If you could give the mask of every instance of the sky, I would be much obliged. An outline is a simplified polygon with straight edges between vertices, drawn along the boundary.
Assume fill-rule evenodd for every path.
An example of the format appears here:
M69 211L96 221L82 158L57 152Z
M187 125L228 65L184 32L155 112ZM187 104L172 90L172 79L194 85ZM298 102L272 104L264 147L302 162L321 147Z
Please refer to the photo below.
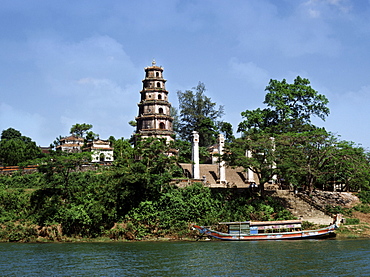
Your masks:
M71 126L77 123L93 124L92 132L98 133L101 139L107 139L111 136L129 138L135 130L127 123L137 117L145 66L151 66L153 58L159 66L163 66L170 103L178 108L177 92L191 89L201 82L207 87L206 95L219 105L224 105L225 114L222 119L232 124L235 130L242 119L241 112L264 107L265 89L271 79L280 80L286 79L291 84L297 76L309 79L313 89L326 96L329 101L330 114L325 121L314 119L313 123L339 136L341 140L352 141L370 150L370 0L162 0L158 1L138 0L64 0L0 0L0 131L11 128L18 130L41 146L49 146L58 136L68 136Z

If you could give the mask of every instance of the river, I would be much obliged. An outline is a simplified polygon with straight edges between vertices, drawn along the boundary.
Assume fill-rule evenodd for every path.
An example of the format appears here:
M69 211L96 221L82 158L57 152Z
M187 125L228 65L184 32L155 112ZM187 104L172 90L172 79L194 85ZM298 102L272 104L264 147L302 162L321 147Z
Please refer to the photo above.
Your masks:
M370 276L370 240L362 239L344 240L330 239L324 240L228 242L222 241L180 242L132 242L92 243L48 243L42 244L0 243L0 276L7 276Z

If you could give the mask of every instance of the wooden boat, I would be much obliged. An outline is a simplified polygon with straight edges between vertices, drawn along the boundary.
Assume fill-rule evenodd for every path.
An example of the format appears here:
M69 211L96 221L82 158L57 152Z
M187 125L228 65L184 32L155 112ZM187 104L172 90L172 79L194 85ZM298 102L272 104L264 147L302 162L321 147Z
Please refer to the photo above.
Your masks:
M222 240L237 241L260 240L273 240L296 239L308 239L329 237L335 235L334 231L339 228L342 218L340 214L336 215L332 224L324 228L313 230L302 230L302 220L268 221L255 221L233 222L221 222L218 224L226 225L228 230L227 233L216 231L203 226L193 225L194 229L196 229L200 232L201 236L205 235L211 237Z

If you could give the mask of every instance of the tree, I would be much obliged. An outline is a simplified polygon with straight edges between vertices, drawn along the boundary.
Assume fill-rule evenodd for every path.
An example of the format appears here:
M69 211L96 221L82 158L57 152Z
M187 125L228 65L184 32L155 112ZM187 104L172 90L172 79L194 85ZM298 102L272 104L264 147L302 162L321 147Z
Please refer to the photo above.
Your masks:
M241 113L244 120L238 125L238 132L242 132L244 139L238 141L239 145L235 145L231 150L240 155L239 160L244 160L245 166L260 175L259 180L265 182L275 171L283 175L283 178L293 183L304 183L311 192L315 182L321 174L323 168L332 154L333 141L331 136L323 129L318 128L311 124L311 116L317 116L324 120L329 113L328 102L327 98L311 88L309 80L298 76L292 84L288 84L285 79L281 81L271 80L265 90L268 91L264 103L268 106L263 109L247 110ZM248 159L241 156L245 150L252 151L252 157ZM271 151L267 138L274 138L274 151ZM252 141L258 144L251 147ZM273 163L277 170L272 170ZM242 149L237 151L235 147ZM256 146L256 150L251 149Z
M293 84L288 84L284 78L283 81L271 80L265 90L270 92L266 94L264 103L274 111L276 123L288 121L294 119L306 123L310 123L311 116L317 116L323 120L330 113L329 109L326 105L328 104L328 100L324 95L318 94L319 93L310 87L310 80L297 76Z
M137 122L134 120L132 120L128 122L129 125L133 127L136 127L137 126Z
M87 131L86 133L85 142L91 142L95 140L99 139L99 134L97 134L91 131Z
M50 144L50 148L53 149L57 149L57 147L61 145L61 140L63 139L61 135L58 136L60 137L55 137L57 138L53 141L54 142Z
M9 129L3 131L1 135L0 148L0 163L3 163L5 165L17 165L22 162L42 156L41 148L37 147L36 143L31 140L31 138L24 136L18 131L12 128L7 128Z
M39 166L38 167L39 172L43 173L47 184L51 185L53 188L60 187L65 193L69 193L68 187L69 185L69 178L72 172L73 172L77 169L81 169L81 166L91 161L91 152L74 153L70 153L62 152L63 153L56 154L49 157L44 158L38 161Z
M231 142L234 138L232 126L230 123L226 122L221 122L220 125L220 130L224 135L226 143L227 142Z
M151 138L139 139L134 148L130 144L128 140L123 140L114 146L119 148L115 154L117 158L115 161L113 170L114 179L117 183L119 214L124 214L132 208L137 206L142 201L150 201L155 200L159 197L161 189L164 184L168 184L171 179L179 169L176 163L177 159L176 156L169 156L170 146L167 144L165 139Z
M327 106L328 100L325 96L320 94L309 86L309 80L297 76L293 84L288 84L284 78L283 81L271 80L265 90L270 92L266 94L264 103L268 107L260 110L260 108L251 111L247 110L241 114L244 119L238 126L238 132L253 131L255 132L260 131L274 133L294 131L305 131L311 124L311 116L317 116L323 120L330 112Z
M203 83L199 82L198 86L193 88L193 90L186 90L185 92L179 91L177 92L179 101L180 119L179 117L178 131L182 139L191 142L192 140L192 131L199 131L200 146L209 146L215 143L218 129L218 120L224 113L223 105L216 109L216 103L212 102L210 97L205 96L206 87Z
M299 133L293 132L281 134L276 137L278 141L277 146L278 144L277 150L279 157L277 161L277 167L279 168L283 178L288 182L296 185L300 184L311 193L315 187L315 183L318 183L323 176L327 176L328 173L325 169L331 162L336 151L336 138L321 127L316 129Z
M228 165L242 167L246 170L250 170L255 173L258 179L259 187L261 192L261 196L264 197L264 184L269 182L278 173L278 169L276 165L277 157L276 146L275 139L264 133L255 133L248 136L244 136L235 139L229 144L228 148L225 152L223 158L227 163Z
M2 131L1 136L1 140L8 140L17 138L21 138L22 136L21 132L13 128L9 128L7 129Z
M368 187L370 176L370 165L368 157L368 154L363 147L357 145L353 142L345 141L338 141L335 146L335 150L332 158L325 168L326 174L326 181L329 181L335 185L341 185L341 190L352 191L357 191Z
M81 124L77 123L76 124L72 126L70 130L70 134L74 135L75 136L84 138L85 133L89 130L92 129L93 125L84 123Z
M173 119L172 126L174 132L178 133L180 129L179 128L179 121L178 110L174 107L171 106L170 109L170 115Z

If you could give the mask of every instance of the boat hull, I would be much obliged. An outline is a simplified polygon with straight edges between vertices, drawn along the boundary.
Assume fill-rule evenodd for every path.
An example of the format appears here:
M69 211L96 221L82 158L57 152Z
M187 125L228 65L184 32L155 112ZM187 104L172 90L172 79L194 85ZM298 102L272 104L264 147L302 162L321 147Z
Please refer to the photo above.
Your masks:
M314 230L297 231L293 232L275 233L251 234L232 234L224 233L216 231L197 225L193 225L194 228L198 230L201 234L206 235L210 237L222 240L235 241L265 240L274 240L297 239L307 239L324 238L328 237L335 236L334 232L337 226L333 224L325 228Z

